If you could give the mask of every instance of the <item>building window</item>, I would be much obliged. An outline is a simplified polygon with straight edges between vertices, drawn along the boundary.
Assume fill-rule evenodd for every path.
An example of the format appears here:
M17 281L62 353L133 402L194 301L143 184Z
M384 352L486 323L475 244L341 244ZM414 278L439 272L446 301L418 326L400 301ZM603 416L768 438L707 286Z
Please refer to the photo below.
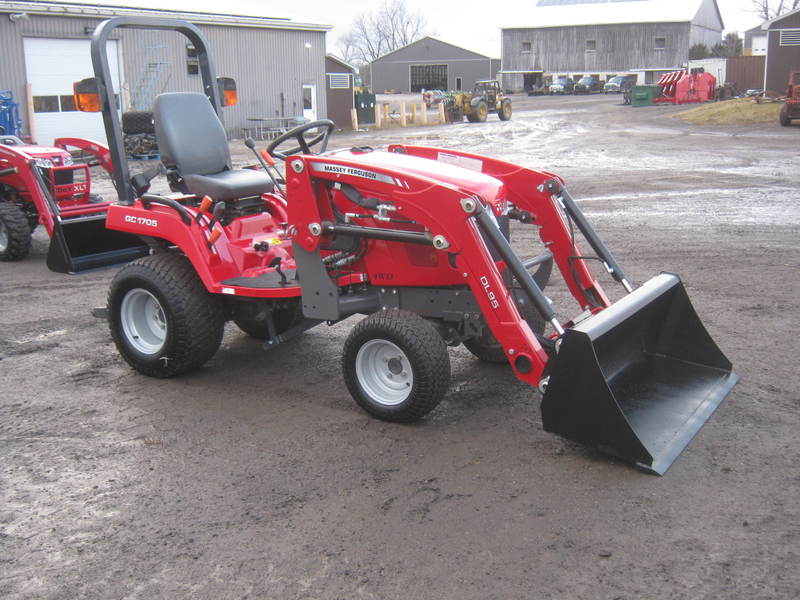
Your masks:
M350 79L350 75L346 73L330 73L329 75L330 81L329 85L330 89L347 89L350 87L349 83Z
M786 29L780 31L779 44L781 46L800 46L800 29Z
M522 53L530 53L532 50L531 42L522 42Z
M33 107L35 113L44 113L59 112L59 97L55 95L50 96L33 96Z
M197 56L197 51L192 44L186 44L187 68L187 73L191 75L195 75L199 74L199 60Z
M595 52L596 50L596 40L592 39L587 39L586 42L586 48L585 48L587 52Z
M664 37L655 37L654 44L654 49L657 50L664 50L666 46L666 38Z
M73 95L61 95L60 100L61 112L70 112L77 111L74 103L74 99Z

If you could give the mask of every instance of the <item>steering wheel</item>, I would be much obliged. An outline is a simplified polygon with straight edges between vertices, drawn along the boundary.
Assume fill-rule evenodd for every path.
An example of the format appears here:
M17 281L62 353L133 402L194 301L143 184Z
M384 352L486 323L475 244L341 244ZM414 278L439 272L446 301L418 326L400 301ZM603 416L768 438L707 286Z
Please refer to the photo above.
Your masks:
M316 154L321 154L326 150L330 135L333 131L335 126L334 122L326 119L309 122L294 128L284 133L272 141L266 149L266 152L273 156L281 159L285 161L288 157L301 151L304 154L315 154L310 148L321 142L321 147ZM288 150L279 151L275 149L290 139L296 140L299 145ZM303 134L307 131L320 128L323 130L308 141Z

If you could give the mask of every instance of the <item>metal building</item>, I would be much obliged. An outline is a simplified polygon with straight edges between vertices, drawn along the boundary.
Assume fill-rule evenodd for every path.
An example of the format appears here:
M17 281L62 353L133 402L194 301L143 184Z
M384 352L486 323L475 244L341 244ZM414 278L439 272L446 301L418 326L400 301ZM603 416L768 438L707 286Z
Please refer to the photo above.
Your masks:
M721 41L723 22L715 0L538 0L528 11L516 17L516 21L529 24L503 28L501 33L502 75L503 86L514 91L529 89L544 74L569 77L575 79L585 75L595 75L603 79L620 74L637 74L639 83L655 83L661 74L683 67L688 59L689 47L700 42L710 47Z
M326 74L327 80L326 95L328 114L328 118L335 123L337 129L352 129L351 111L354 107L354 86L355 68L332 54L327 54L326 59Z
M424 89L463 90L472 89L476 81L495 78L500 66L500 61L430 37L426 37L382 56L370 63L369 68L370 86L376 92L391 90L402 92L418 92Z
M207 37L218 74L236 78L239 92L239 104L223 110L226 129L231 137L241 136L244 129L296 117L321 118L326 117L325 35L330 26L292 22L288 19L145 9L135 9L38 1L0 2L0 89L11 89L21 105L21 113L26 133L32 133L38 143L48 144L57 136L77 136L106 141L100 115L77 112L72 102L72 82L93 75L89 51L91 33L99 22L114 16L147 15L182 19L196 24ZM109 47L109 60L121 110L149 110L155 94L168 91L202 90L197 58L184 36L176 32L117 30Z
M762 29L766 35L766 64L764 82L764 90L770 94L777 96L785 94L790 71L800 70L800 7L763 24Z

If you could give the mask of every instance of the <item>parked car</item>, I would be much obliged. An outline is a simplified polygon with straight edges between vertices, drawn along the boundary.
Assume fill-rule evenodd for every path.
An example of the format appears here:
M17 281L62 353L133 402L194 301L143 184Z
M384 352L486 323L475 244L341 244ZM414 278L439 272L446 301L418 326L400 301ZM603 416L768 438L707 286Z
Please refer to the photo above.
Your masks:
M622 93L634 85L636 81L636 75L629 75L627 76L617 76L610 79L603 87L603 93Z
M587 76L580 79L574 86L573 93L576 94L588 94L602 90L602 82L597 77L591 76Z
M543 95L548 93L552 80L548 77L533 84L527 91L527 96Z
M563 94L572 93L574 88L574 84L572 80L566 77L558 77L549 87L549 95L558 94Z

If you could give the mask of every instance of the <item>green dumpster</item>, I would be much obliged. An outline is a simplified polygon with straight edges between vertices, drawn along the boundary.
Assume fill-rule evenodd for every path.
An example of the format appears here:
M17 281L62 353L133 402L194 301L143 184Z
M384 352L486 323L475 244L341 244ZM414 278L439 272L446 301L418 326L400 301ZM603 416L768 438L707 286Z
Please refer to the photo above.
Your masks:
M631 105L635 107L645 106L649 106L654 104L653 100L658 97L660 91L660 87L655 85L642 85L640 86L633 86L631 93Z
M354 102L357 113L357 116L359 124L370 124L375 122L375 116L374 111L376 99L376 95L369 91L365 90L354 94Z

